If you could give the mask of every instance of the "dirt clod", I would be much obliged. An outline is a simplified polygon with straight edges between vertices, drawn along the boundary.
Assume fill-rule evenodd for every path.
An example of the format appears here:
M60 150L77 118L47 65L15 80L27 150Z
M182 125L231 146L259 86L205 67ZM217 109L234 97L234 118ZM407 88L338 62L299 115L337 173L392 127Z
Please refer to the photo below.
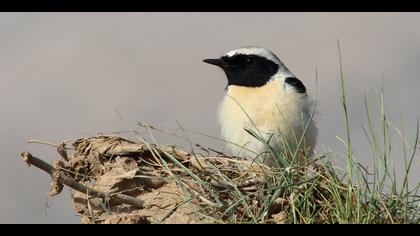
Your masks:
M73 143L74 151L64 150L65 145L61 145L60 153L62 160L54 163L55 173L50 194L55 195L60 193L63 187L59 177L64 174L90 189L101 193L102 195L76 191L72 191L73 207L74 211L82 216L81 223L88 224L138 224L161 223L210 223L217 222L235 214L245 220L249 218L248 213L259 209L262 203L258 199L259 195L254 193L265 187L270 178L267 174L268 167L249 161L229 157L217 154L213 156L205 156L198 153L191 154L171 145L139 144L120 137L112 136L94 136L96 137L78 139ZM234 203L245 196L250 205ZM279 203L272 215L279 214L280 208ZM142 203L129 204L136 200ZM131 201L120 201L131 197ZM118 199L112 196L118 195Z

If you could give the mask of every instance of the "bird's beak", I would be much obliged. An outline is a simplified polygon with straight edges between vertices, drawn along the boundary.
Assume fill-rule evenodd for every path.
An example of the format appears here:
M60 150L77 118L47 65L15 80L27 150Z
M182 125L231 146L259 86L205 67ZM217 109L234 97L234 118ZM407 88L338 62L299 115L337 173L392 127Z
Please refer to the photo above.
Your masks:
M203 62L214 65L218 66L222 68L226 68L227 66L227 65L223 60L219 58L220 59L207 59L203 60Z

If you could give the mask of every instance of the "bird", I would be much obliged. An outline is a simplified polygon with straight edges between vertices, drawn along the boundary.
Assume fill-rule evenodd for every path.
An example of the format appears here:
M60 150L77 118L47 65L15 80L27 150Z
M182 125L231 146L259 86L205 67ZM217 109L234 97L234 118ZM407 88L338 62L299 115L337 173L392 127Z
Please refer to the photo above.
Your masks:
M298 79L274 53L265 48L257 46L247 46L232 50L216 59L204 59L203 62L220 67L224 72L227 78L226 93L218 107L218 118L221 138L226 142L226 149L235 156L240 157L264 164L270 167L282 167L287 159L289 164L294 159L303 159L313 155L318 135L318 131L312 113L313 104L302 81Z

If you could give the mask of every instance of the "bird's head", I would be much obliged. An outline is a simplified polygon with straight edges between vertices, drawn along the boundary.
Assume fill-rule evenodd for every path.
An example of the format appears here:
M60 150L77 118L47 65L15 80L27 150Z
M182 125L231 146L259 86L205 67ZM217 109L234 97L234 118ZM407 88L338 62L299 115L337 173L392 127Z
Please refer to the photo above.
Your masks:
M219 58L215 59L205 59L204 62L210 64L218 66L224 70L228 80L228 85L234 85L250 87L260 87L264 85L275 76L282 73L286 75L290 74L289 70L285 66L275 54L264 48L253 46L249 47L244 47L230 51Z

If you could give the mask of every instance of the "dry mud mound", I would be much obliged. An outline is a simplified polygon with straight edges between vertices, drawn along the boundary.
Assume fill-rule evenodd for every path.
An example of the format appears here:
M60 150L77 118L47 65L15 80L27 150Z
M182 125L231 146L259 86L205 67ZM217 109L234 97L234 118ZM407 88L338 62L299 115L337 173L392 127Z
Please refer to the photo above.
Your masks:
M213 223L256 222L253 218L258 212L265 211L264 219L258 219L258 223L283 223L288 203L287 199L280 198L272 199L268 204L263 191L274 179L270 172L268 167L245 160L240 160L223 155L210 152L206 155L195 153L189 153L170 145L141 144L116 136L97 136L89 138L82 138L75 141L72 148L67 148L65 143L56 147L62 159L50 165L26 152L21 154L27 164L35 166L49 173L53 180L51 187L50 195L60 194L65 184L72 188L73 210L82 216L81 222L90 224L105 223L126 223L130 224L145 223Z

